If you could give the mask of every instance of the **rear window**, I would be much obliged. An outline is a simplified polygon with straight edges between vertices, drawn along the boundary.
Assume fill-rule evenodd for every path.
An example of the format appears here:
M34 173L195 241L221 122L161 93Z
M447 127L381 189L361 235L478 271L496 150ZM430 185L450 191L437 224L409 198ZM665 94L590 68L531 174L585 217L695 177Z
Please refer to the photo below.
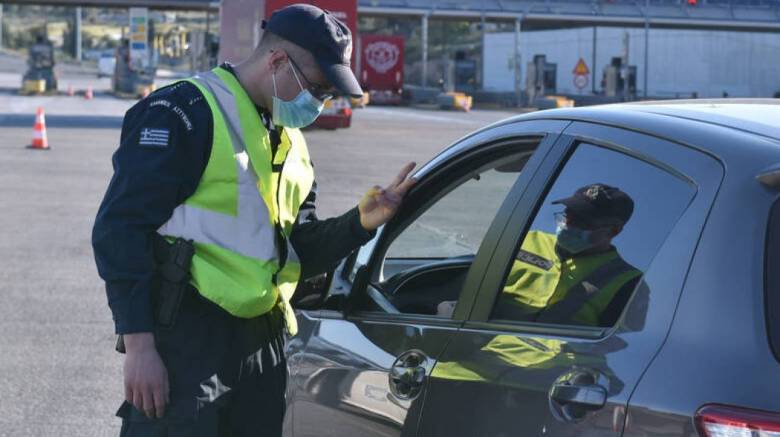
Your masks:
M767 233L767 245L765 265L766 299L766 311L768 335L771 347L776 358L780 361L780 269L776 266L780 266L780 200L778 200L771 209Z

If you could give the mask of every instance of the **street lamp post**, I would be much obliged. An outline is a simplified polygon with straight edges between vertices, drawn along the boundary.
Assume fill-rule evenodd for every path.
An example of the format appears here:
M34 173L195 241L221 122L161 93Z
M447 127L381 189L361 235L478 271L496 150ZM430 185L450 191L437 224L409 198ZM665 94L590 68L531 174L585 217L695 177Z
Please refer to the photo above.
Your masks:
M74 55L77 62L82 62L82 37L81 33L82 21L82 10L81 6L77 6L75 13L75 51Z
M595 96L596 92L596 73L597 67L596 69L597 57L597 28L594 24L592 35L593 33L592 40L592 51L591 78L592 92Z
M3 41L2 36L3 38L3 24L2 26L3 20L3 5L4 4L0 3L0 49L2 49L3 45Z
M649 0L645 0L645 24L644 59L644 86L643 84L644 91L643 93L645 100L648 96L648 92L649 52L649 29L650 25L649 18Z
M422 66L422 78L421 83L422 87L427 87L427 73L428 51L428 15L423 13L421 20L421 36Z
M515 19L514 48L513 56L514 70L514 84L516 99L516 103L519 107L520 103L522 90L521 85L521 53L520 49L522 26L522 21L523 17L522 16Z

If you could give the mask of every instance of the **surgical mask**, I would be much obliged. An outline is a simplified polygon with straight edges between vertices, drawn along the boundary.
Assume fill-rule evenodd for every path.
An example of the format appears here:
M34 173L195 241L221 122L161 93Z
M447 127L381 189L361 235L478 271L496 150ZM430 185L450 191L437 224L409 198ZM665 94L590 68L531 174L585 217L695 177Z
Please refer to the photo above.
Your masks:
M278 125L291 128L301 128L309 125L315 121L322 111L325 103L317 99L306 89L302 85L291 63L290 67L296 80L301 88L301 92L291 101L284 101L277 97L277 89L275 79L275 71L272 75L274 90L272 114L273 122Z
M562 224L558 224L556 229L557 243L558 246L570 254L575 255L585 251L593 247L594 245L591 241L592 231L580 229Z

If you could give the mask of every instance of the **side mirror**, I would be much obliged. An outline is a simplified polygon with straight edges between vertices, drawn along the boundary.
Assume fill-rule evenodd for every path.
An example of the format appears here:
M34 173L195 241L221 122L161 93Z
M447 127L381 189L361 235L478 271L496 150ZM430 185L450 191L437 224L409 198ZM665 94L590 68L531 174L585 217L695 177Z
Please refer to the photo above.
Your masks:
M332 273L324 273L305 280L299 281L291 301L292 306L297 309L308 310L315 310L321 307L327 296L330 286Z
M365 265L360 265L355 271L352 280L351 292L346 297L342 303L342 311L346 314L350 313L359 304L359 300L365 295L365 291L368 285L369 279L369 268Z
M382 229L381 227L374 238L365 245L351 253L335 270L300 282L293 296L292 303L294 308L304 310L317 310L324 309L348 312L357 296L362 295L369 282L369 274L368 263Z

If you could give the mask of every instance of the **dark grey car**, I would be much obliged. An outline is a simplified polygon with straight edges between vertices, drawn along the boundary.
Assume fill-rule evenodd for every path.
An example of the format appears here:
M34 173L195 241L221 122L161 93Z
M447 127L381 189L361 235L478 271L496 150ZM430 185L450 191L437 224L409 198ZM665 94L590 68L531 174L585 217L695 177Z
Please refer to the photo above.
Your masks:
M694 436L780 436L780 180L780 103L769 100L639 104L537 112L493 124L455 143L417 172L418 181L398 215L367 245L348 258L321 286L325 293L308 295L298 301L300 332L288 344L290 374L286 434L292 436ZM588 324L575 319L535 320L514 317L504 307L518 260L530 262L525 248L532 236L555 235L555 215L562 207L552 202L594 182L619 188L633 199L634 212L611 243L635 274L627 299L606 301L616 316ZM530 257L537 268L551 268L547 261Z

